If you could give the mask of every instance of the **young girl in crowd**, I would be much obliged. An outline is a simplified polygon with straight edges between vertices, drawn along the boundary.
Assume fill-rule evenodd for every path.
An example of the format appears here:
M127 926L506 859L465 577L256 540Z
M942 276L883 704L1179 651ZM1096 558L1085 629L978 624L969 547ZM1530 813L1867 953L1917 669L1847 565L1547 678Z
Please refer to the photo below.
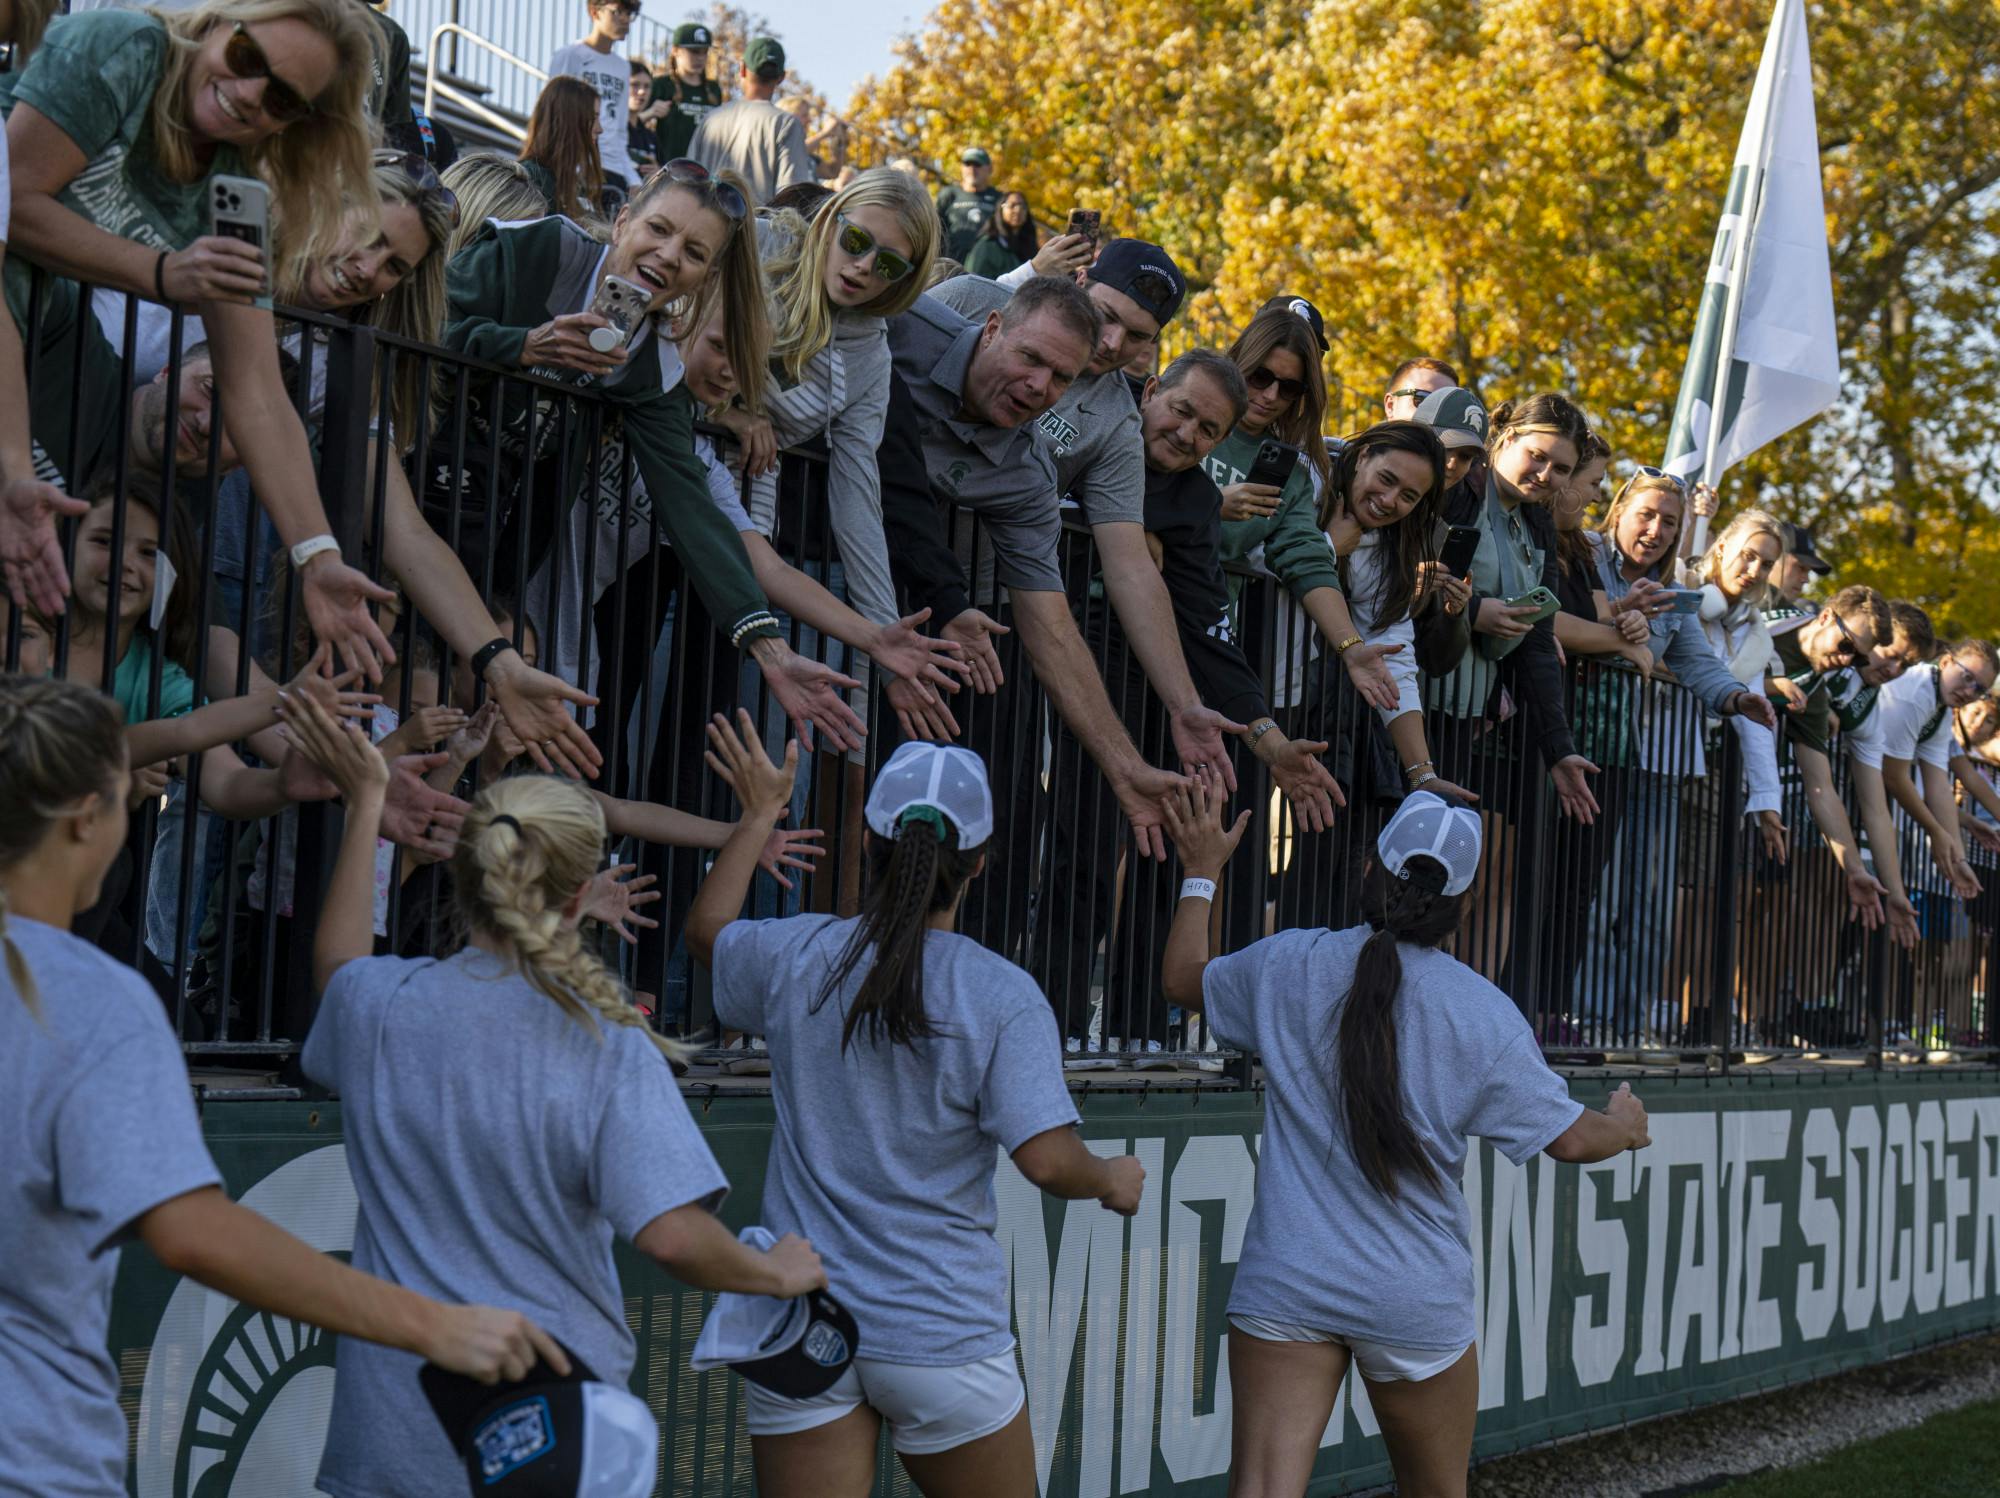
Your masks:
M123 731L114 702L76 683L0 676L0 1130L11 1143L0 1155L0 1261L30 1272L9 1275L9 1315L0 1321L0 1388L6 1388L10 1418L0 1425L0 1473L26 1493L124 1492L129 1429L119 1402L120 1375L107 1350L112 1293L123 1244L143 1240L164 1267L232 1298L337 1332L345 1349L371 1339L488 1382L524 1376L540 1356L562 1373L569 1362L539 1329L517 1312L438 1302L351 1268L229 1200L202 1139L184 1061L157 998L137 974L70 934L76 914L96 903L107 870L125 844L130 784Z
M360 1204L353 1263L396 1283L455 1300L491 1298L532 1308L599 1378L622 1387L630 1376L636 1349L612 1255L619 1236L694 1287L791 1297L826 1284L817 1254L791 1236L765 1254L744 1246L712 1215L728 1187L672 1080L669 1044L651 1032L615 977L587 950L578 931L603 853L604 819L585 789L550 775L511 776L484 790L464 824L450 872L469 945L448 960L371 957L375 843L389 767L358 727L341 728L313 701L288 709L286 723L341 790L346 826L314 944L314 978L324 997L301 1059L308 1076L341 1094L349 1162ZM417 1382L419 1358L343 1339L319 1486L338 1496L457 1493L466 1485L464 1461L431 1414Z
M1559 1161L1590 1163L1648 1144L1644 1106L1622 1084L1603 1113L1585 1110L1543 1060L1535 1037L1512 998L1439 949L1456 932L1481 853L1478 815L1420 790L1383 827L1364 875L1365 929L1284 931L1228 956L1210 959L1211 893L1250 819L1247 811L1225 826L1224 800L1199 782L1166 809L1168 826L1188 877L1169 938L1163 979L1171 1001L1205 1012L1220 1041L1264 1057L1268 1108L1255 1198L1228 1305L1232 1419L1231 1498L1293 1498L1304 1491L1349 1364L1363 1377L1402 1492L1464 1495L1478 1401L1470 1214L1461 1187L1470 1139L1487 1138L1517 1166L1541 1151Z
M1127 1216L1136 1211L1144 1177L1136 1158L1100 1159L1077 1138L1052 1009L1022 970L953 931L958 908L993 831L991 794L980 758L961 747L905 742L881 769L868 797L870 887L861 916L849 920L814 914L764 922L738 920L762 839L790 806L797 745L774 767L748 712L731 725L719 716L710 730L711 760L743 802L743 816L688 914L689 948L712 968L720 1022L768 1038L778 1119L760 1213L766 1226L809 1234L860 1331L854 1364L826 1394L798 1401L745 1385L759 1491L773 1498L860 1498L872 1490L882 1423L916 1485L933 1496L1034 1491L1034 1453L1013 1348L1004 1255L994 1235L996 1147L1009 1153L1027 1178L1059 1198L1094 1199Z
M371 126L364 107L374 54L366 11L346 0L210 0L192 9L167 13L110 9L59 19L27 68L0 76L12 158L12 249L5 272L9 309L18 327L27 324L32 277L23 257L48 272L154 300L199 304L228 406L231 431L285 545L314 544L306 569L305 605L317 633L351 662L377 672L388 647L364 605L384 595L333 548L304 430L278 377L271 312L255 304L339 231L343 184L367 180ZM238 239L207 234L211 181L219 174L260 176L270 188L270 220L278 235L270 256Z
M604 180L598 144L601 128L599 99L591 84L579 77L560 76L550 79L535 102L518 159L543 196L546 213L560 214L580 223L595 220L601 211Z
M970 274L995 279L1033 260L1040 247L1028 199L1023 192L1009 191L1003 198L981 229L968 254L964 269Z

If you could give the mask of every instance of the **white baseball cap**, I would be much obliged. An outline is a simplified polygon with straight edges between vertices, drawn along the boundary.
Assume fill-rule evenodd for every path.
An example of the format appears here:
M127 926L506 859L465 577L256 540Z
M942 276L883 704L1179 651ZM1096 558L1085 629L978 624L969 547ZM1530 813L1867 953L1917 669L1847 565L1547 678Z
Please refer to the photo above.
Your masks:
M960 746L911 740L901 744L879 770L864 807L867 825L880 836L893 839L904 815L914 807L934 808L955 826L962 850L977 847L989 840L994 830L993 802L985 766L977 754Z
M789 1398L806 1399L825 1393L847 1371L858 1344L858 1329L851 1313L824 1290L786 1299L739 1292L724 1292L708 1309L689 1363L698 1372L729 1366L750 1381ZM740 1241L767 1253L778 1241L768 1229L755 1224L739 1232Z
M1383 828L1377 840L1377 852L1386 871L1395 878L1427 884L1425 876L1407 868L1411 858L1424 857L1437 861L1445 870L1444 886L1434 892L1449 896L1461 894L1474 883L1481 859L1481 826L1478 814L1462 806L1449 804L1432 792L1419 790L1409 794Z

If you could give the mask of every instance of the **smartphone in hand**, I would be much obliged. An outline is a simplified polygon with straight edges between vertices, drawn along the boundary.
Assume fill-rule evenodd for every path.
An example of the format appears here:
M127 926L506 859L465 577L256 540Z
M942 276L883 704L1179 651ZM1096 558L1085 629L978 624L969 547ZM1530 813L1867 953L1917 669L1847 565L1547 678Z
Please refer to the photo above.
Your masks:
M1266 486L1282 490L1296 470L1303 456L1299 449L1276 439L1265 438L1260 443L1257 456L1244 481L1249 484Z
M1442 568L1461 580L1469 579L1469 571L1482 533L1476 526L1450 526L1439 559Z
M1079 209L1071 210L1065 232L1070 235L1080 235L1088 239L1094 247L1099 243L1101 219L1101 211Z
M611 274L605 274L591 303L591 312L605 319L611 326L592 330L589 340L593 349L600 353L608 353L626 344L645 316L652 295L645 287Z
M210 178L210 231L212 235L236 239L259 250L264 255L265 275L263 291L267 298L271 291L270 271L269 190L261 180L224 174Z

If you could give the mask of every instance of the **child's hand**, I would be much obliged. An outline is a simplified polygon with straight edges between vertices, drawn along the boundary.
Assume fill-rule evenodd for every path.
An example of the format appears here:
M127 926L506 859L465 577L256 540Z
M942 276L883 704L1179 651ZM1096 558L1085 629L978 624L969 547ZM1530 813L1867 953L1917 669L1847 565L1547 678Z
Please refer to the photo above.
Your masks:
M334 675L331 647L322 643L307 663L285 688L288 693L317 701L333 718L356 720L365 727L373 721L375 707L382 701L380 695L359 689L363 673L357 668Z
M279 710L289 737L339 788L343 796L351 800L369 791L379 796L389 780L389 764L360 727L339 721L314 698L281 692Z
M171 774L171 761L162 761L132 770L129 803L130 810L139 811L149 802L158 802L165 793Z
M816 869L817 861L826 851L820 841L825 835L818 829L789 830L780 828L772 831L759 856L759 865L787 890L794 888L794 882L781 871L787 867L812 874Z
M637 944L637 935L632 926L656 929L659 921L636 914L636 907L661 900L661 893L651 888L656 882L656 876L646 875L627 880L620 877L636 872L637 865L617 865L599 871L584 889L576 920L596 919L614 931L628 944Z
M461 769L479 758L485 752L500 719L498 703L489 698L476 713L450 735L445 747L450 763Z
M403 726L412 733L415 748L426 748L448 738L467 725L469 716L459 708L437 705L414 710Z

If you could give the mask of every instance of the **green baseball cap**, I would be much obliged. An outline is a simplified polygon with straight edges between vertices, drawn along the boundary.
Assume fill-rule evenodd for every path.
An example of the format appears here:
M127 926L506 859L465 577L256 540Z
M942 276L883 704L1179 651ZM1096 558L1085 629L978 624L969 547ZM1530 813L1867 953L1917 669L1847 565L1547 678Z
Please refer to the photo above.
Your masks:
M783 76L787 66L785 53L778 40L768 37L757 37L750 42L745 55L745 65L748 70L762 79L775 79Z
M712 36L708 27L698 22L687 22L677 27L672 37L672 46L690 49L708 49L712 44Z
M962 164L989 166L992 164L990 155L983 147L973 146L963 150L959 159Z

